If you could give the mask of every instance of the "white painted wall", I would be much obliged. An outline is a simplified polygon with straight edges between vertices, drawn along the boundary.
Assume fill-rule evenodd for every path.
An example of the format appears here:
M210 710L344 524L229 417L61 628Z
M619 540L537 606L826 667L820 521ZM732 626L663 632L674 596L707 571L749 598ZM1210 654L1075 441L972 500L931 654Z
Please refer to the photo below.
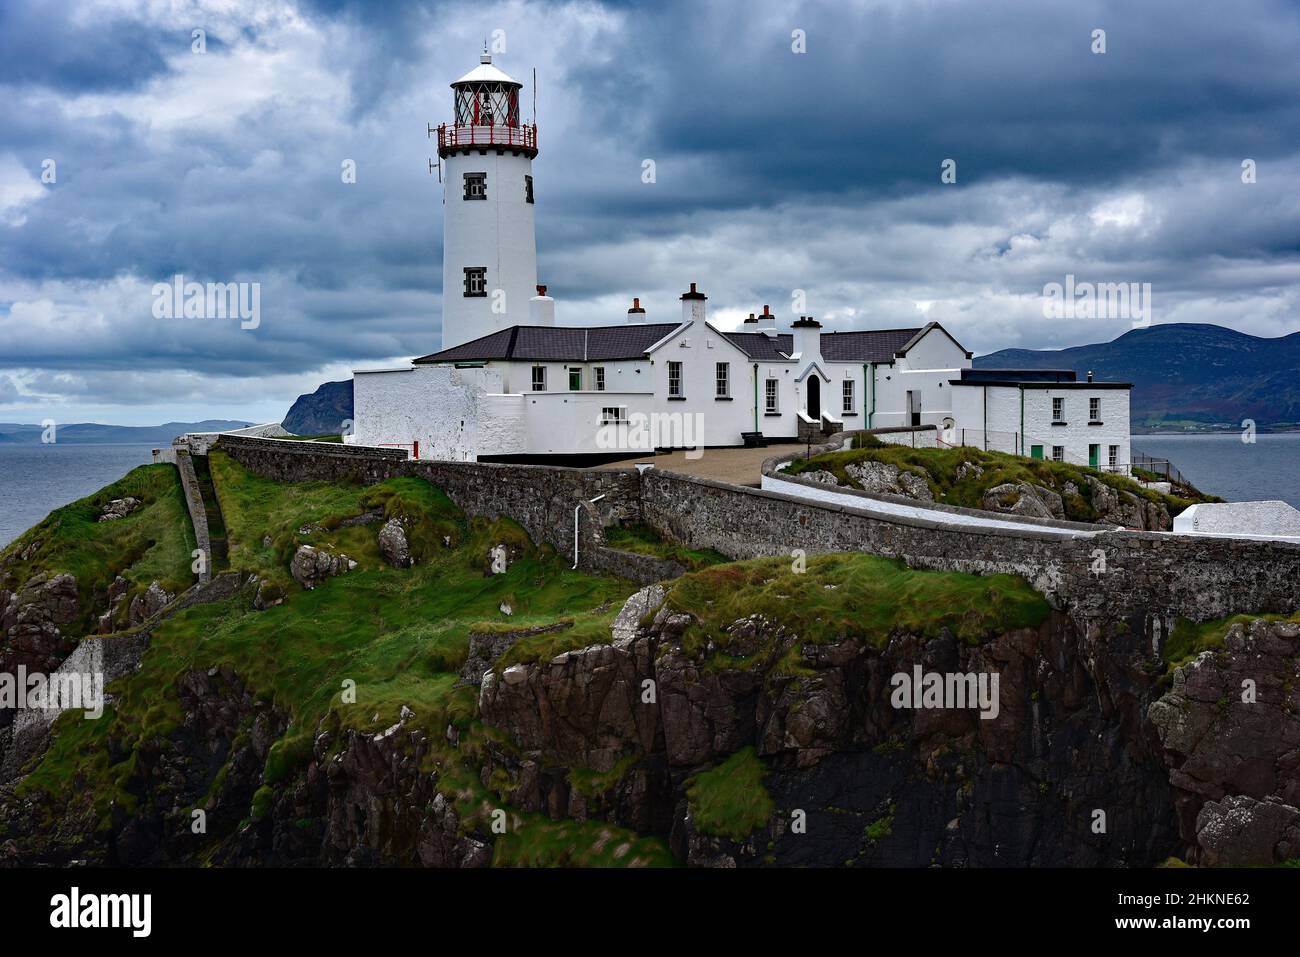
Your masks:
M449 366L413 365L399 370L354 370L354 434L352 444L367 446L409 446L418 440L421 459L472 460L480 453L480 398L484 393L502 393L500 372L488 368L458 369ZM486 429L487 437L499 435L499 429Z
M537 273L533 204L526 203L525 176L533 174L531 158L487 149L483 152L457 153L442 159L444 182L444 236L442 314L442 347L446 349L509 326L529 323L529 301L536 293ZM464 267L487 266L487 298L466 298L463 293ZM464 200L464 173L486 172L486 200ZM504 290L504 312L493 312L493 289ZM485 140L489 131L482 127Z

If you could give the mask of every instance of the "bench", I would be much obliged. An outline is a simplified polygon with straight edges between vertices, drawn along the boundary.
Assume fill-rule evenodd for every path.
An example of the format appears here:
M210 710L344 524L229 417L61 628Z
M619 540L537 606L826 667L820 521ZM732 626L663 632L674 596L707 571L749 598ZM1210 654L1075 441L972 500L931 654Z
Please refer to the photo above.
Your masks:
M747 448L766 447L767 443L762 432L754 432L742 432L741 434L744 445Z

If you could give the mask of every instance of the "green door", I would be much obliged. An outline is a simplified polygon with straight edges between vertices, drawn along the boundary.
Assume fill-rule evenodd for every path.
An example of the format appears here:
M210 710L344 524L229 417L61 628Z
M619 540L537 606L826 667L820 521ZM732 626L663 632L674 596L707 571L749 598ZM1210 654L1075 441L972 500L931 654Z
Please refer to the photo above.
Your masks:
M1042 460L1043 458L1043 445L1031 445L1031 458Z
M1089 444L1089 466L1096 469L1099 465L1099 454L1100 446L1097 444Z

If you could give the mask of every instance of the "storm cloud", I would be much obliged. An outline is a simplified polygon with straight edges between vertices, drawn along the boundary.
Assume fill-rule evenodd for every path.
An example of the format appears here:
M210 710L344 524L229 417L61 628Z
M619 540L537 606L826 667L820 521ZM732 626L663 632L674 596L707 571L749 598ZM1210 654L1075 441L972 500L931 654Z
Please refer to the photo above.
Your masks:
M1300 274L1300 58L1300 10L1292 3L1062 2L652 3L103 2L66 5L10 0L0 10L0 418L150 422L194 415L278 419L291 399L326 378L432 351L439 345L441 196L426 128L450 117L450 81L473 66L485 40L499 48L494 62L523 82L528 115L536 70L540 154L535 164L540 280L548 283L563 323L618 322L635 294L655 318L676 316L680 291L697 280L719 322L729 326L765 303L789 320L794 291L829 328L905 326L937 318L976 353L1007 347L1055 347L1110 339L1130 327L1126 320L1044 320L1043 286L1073 273L1080 281L1152 283L1154 321L1214 322L1266 337L1295 331ZM260 282L262 322L154 318L151 289L179 273L196 282ZM956 183L940 182L941 163L956 161ZM1258 182L1242 183L1242 161L1253 160ZM1095 29L1105 30L1105 53L1093 53Z

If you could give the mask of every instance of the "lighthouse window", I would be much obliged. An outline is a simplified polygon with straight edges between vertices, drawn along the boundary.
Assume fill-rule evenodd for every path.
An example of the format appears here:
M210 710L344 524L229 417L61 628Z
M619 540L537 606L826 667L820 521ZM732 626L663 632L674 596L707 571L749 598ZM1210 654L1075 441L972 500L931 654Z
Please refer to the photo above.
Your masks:
M464 200L486 200L486 172L466 172L464 176Z
M533 177L530 175L525 175L526 202L530 204L534 204Z
M464 267L464 297L486 297L486 275L487 267Z

